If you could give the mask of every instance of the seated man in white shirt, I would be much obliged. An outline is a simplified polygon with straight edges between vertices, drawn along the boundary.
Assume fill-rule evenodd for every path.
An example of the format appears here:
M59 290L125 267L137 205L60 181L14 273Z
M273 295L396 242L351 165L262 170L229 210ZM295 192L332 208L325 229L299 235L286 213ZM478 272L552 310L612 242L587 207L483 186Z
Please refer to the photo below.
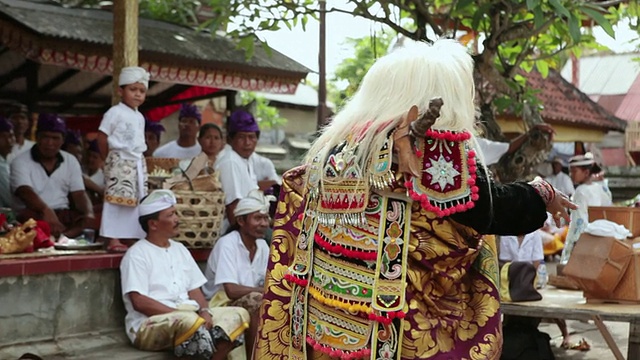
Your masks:
M256 337L259 319L259 310L264 290L264 284L269 254L269 247L263 238L270 223L268 212L271 201L276 201L275 197L269 195L265 196L260 190L252 190L247 197L240 200L233 211L237 221L231 228L229 233L218 240L209 257L205 271L207 282L203 287L203 291L206 297L210 299L210 306L240 306L248 310L251 318L249 329L247 333L247 344L252 344ZM251 358L251 346L246 346L247 359Z
M511 262L529 262L537 269L544 259L542 235L541 230L537 230L532 233L518 236L500 236L500 246L499 257L500 261ZM558 326L563 336L562 347L568 346L570 339L570 335L565 321L561 319L553 319Z
M260 134L260 129L253 115L243 109L238 109L231 114L227 123L228 139L231 149L226 150L222 156L216 161L216 168L219 172L222 188L225 194L226 220L230 226L235 223L233 211L238 201L254 189L266 190L277 184L281 185L281 179L277 174L272 161L255 153L256 148ZM229 225L225 223L224 230Z
M175 209L176 199L171 190L155 190L141 201L139 208L139 221L147 236L130 247L123 258L120 267L123 299L127 313L125 320L126 332L133 345L143 350L152 351L173 350L176 357L181 358L225 359L231 350L242 343L249 316L246 310L234 307L216 308L209 308L200 288L206 280L192 256L184 246L170 238L177 235L178 219Z
M575 190L573 183L570 176L563 171L563 165L564 163L561 157L556 157L551 161L552 169L552 174L546 177L545 180L551 184L554 188L569 196L572 196Z
M178 139L169 142L156 149L153 153L153 157L162 158L176 158L184 160L193 158L201 153L201 147L197 141L197 137L201 122L201 114L196 105L188 104L182 104L179 115L178 128L179 134Z
M27 139L26 136L30 129L30 124L27 107L21 104L14 104L9 107L8 116L13 125L14 130L15 140L11 154L11 157L14 158L20 154L31 149L31 148L35 143L32 141Z
M97 230L91 205L85 190L81 168L76 158L68 153L60 150L63 143L66 130L65 122L55 114L39 114L36 138L36 144L28 151L22 153L12 160L10 171L10 188L14 195L13 208L16 212L18 221L23 222L30 218L44 221L48 223L54 236L64 233L68 237L77 237L86 228Z
M533 264L537 269L544 257L543 252L542 234L537 230L532 233L518 236L500 236L500 247L499 258L501 261L512 262L516 261L521 262L528 262Z

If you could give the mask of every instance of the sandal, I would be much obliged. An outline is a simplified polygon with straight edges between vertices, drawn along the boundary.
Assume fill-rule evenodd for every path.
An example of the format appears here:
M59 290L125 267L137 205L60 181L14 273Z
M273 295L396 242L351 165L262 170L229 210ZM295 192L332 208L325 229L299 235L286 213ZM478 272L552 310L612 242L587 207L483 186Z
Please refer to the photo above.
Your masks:
M582 338L579 342L572 345L565 344L568 346L563 345L562 347L565 349L577 350L582 351L589 351L590 349L590 344L585 340L587 339Z

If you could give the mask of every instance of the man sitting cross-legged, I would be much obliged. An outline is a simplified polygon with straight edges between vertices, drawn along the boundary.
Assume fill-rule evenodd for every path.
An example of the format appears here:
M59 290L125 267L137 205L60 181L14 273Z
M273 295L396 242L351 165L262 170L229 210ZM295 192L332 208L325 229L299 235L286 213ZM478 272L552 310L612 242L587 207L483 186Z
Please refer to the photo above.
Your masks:
M155 351L173 349L175 356L203 359L224 359L233 348L242 343L244 330L248 327L249 314L246 310L239 307L209 308L200 288L206 280L188 250L181 244L169 238L177 235L178 218L174 206L177 200L170 190L156 190L141 201L139 206L140 224L147 235L146 239L141 239L127 251L120 266L123 298L127 314L125 320L127 334L134 345L142 350Z
M234 210L234 215L237 221L230 229L229 233L218 240L208 259L205 275L208 281L202 288L207 298L211 298L210 306L224 306L228 305L239 306L249 311L251 319L247 335L247 359L251 359L251 352L258 325L260 307L264 290L264 283L269 255L269 249L263 237L270 224L268 211L271 202L276 200L274 196L265 196L262 191L256 189L252 191L238 202Z

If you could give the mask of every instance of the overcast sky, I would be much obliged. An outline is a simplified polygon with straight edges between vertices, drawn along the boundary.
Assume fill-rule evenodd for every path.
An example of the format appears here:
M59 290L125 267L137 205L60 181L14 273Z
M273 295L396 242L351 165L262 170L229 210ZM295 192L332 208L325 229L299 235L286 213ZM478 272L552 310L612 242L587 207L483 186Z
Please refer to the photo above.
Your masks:
M342 13L330 13L327 15L326 58L327 70L328 74L332 74L337 65L344 59L353 55L353 49L343 45L346 38L358 38L370 35L382 29L382 25L367 20ZM301 63L314 71L318 71L319 27L317 21L310 19L304 31L300 25L291 31L285 27L277 32L264 32L258 35L269 43L271 47ZM630 30L626 24L616 28L616 39L612 39L598 27L594 29L594 34L599 42L617 52L628 52L637 49L637 40L634 46L630 41L638 39L638 34ZM347 8L346 0L327 0L327 9L335 6L343 9ZM311 74L310 79L317 83L317 75Z

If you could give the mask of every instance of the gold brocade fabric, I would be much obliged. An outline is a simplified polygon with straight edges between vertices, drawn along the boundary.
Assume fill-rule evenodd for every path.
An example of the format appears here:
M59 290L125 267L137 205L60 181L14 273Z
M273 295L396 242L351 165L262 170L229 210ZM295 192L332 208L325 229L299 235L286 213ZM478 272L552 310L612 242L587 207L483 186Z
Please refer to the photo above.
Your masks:
M406 316L403 322L400 349L401 359L499 359L502 339L499 306L497 254L493 237L483 239L473 230L444 218L439 220L431 213L424 211L417 203L411 208L411 222L408 253L406 291ZM261 322L254 354L254 359L267 360L289 359L292 284L282 278L294 260L297 238L301 228L301 214L304 208L304 168L297 168L285 174L280 202L278 206L266 282L266 291L261 310ZM334 358L306 346L308 359L329 359ZM370 359L388 358L384 352L371 353ZM307 294L309 302L313 297Z

